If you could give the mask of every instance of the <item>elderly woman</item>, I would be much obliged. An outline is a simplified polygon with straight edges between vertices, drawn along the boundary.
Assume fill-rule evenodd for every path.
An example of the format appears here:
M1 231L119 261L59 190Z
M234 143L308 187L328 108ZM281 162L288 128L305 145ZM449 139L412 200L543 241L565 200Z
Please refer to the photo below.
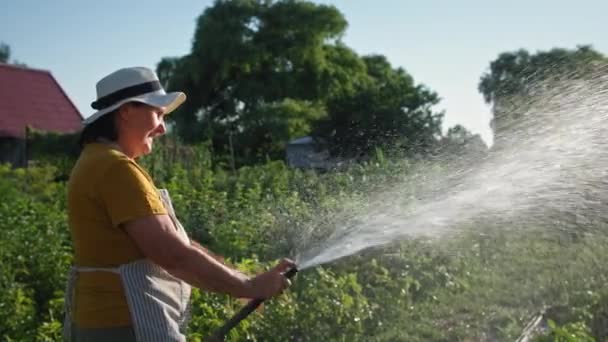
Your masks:
M185 101L185 96L182 92L165 93L154 72L146 68L136 67L118 70L97 82L97 100L91 105L98 111L85 120L85 127L81 136L82 152L71 174L68 187L68 214L75 255L75 265L71 272L66 293L66 315L64 333L67 341L185 341L184 330L187 323L187 309L190 293L190 285L209 290L246 298L268 298L278 294L288 286L288 281L282 274L294 264L284 259L272 270L250 278L224 265L195 243L190 241L174 213L168 193L164 190L158 190L145 170L137 164L136 159L151 152L154 139L165 133L164 117Z

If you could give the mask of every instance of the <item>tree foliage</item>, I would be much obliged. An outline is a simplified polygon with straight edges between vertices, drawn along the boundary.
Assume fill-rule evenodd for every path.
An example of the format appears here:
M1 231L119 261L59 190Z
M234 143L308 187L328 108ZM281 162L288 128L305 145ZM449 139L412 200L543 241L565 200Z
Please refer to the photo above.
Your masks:
M10 46L4 43L0 43L0 63L8 63L10 58Z
M473 160L477 160L487 155L488 151L488 147L479 134L474 134L468 130L463 126L459 124L449 128L440 141L438 149L439 155L443 160L450 160L461 159L462 162L466 163L470 163L469 159ZM471 158L461 158L464 156L467 156Z
M490 65L489 70L482 75L478 85L478 89L487 103L492 105L493 117L491 125L494 129L495 137L494 149L511 145L511 139L516 139L521 129L534 130L533 126L540 124L544 121L536 115L532 116L527 115L534 104L558 89L570 86L572 81L579 81L588 80L599 72L606 72L608 58L589 46L583 45L573 49L555 48L548 51L539 51L535 53L531 53L524 49L500 54Z
M583 45L573 49L555 48L548 51L540 51L533 54L524 49L501 53L495 60L490 63L489 70L482 75L477 89L482 93L486 102L494 104L501 97L524 93L536 83L548 79L568 79L587 75L593 68L594 63L608 60L604 55L587 45Z
M317 124L315 133L326 140L334 151L343 154L365 154L375 147L385 145L401 148L411 152L419 152L430 149L441 135L441 126L443 114L434 112L432 106L439 102L438 95L424 86L415 84L413 78L404 70L400 68L394 69L384 56L376 55L363 57L365 73L360 82L356 82L353 89L331 97L327 100L328 116Z
M178 134L187 142L211 140L216 152L236 152L236 157L242 161L281 157L286 141L315 132L344 147L354 142L368 146L385 140L380 137L404 137L408 146L428 144L439 130L440 116L430 112L430 106L438 102L437 95L424 87L414 85L411 77L403 69L393 69L383 56L360 57L340 40L348 24L336 7L295 0L248 0L222 1L218 0L198 18L191 52L186 56L163 58L157 68L160 80L170 89L185 91L190 98L173 117ZM334 133L331 124L339 124ZM355 139L347 138L354 133Z
M515 340L527 322L525 318L543 306L561 305L559 316L547 315L560 324L552 328L552 336L593 334L598 340L605 340L608 293L604 290L608 272L608 238L602 233L572 241L558 229L555 235L533 229L527 234L506 222L493 233L484 229L482 222L470 233L462 232L444 240L414 239L372 250L332 263L300 271L292 287L281 296L267 302L261 314L253 314L231 331L228 341L446 341ZM413 184L419 180L414 162L405 160L378 159L343 170L321 174L290 169L280 161L242 168L233 174L211 169L206 146L179 146L158 143L154 152L141 161L159 185L171 192L178 215L193 238L218 253L246 273L257 273L277 259L291 254L295 246L304 248L302 231L315 228L315 235L332 233L332 217L353 202L356 208L369 200L368 193L380 184L399 185L415 205L417 190ZM56 174L50 166L18 169L0 165L0 295L0 341L61 341L62 301L67 272L73 260L65 208L65 183L54 181ZM192 299L192 315L187 341L200 341L242 307L242 302L228 297L196 290ZM442 171L428 168L424 177ZM457 128L454 136L469 135Z
M26 67L27 65L18 61L18 60L11 59L11 49L9 45L5 43L1 42L0 43L0 63L12 64L15 65L19 66Z
M211 139L218 150L228 150L228 136L234 137L235 149L246 154L277 150L287 140L305 132L301 130L324 113L319 100L330 91L331 83L322 81L328 71L329 63L325 45L340 38L346 27L346 22L341 14L333 7L301 1L265 1L242 0L238 1L217 1L198 18L191 53L180 58L164 58L158 65L159 78L170 88L185 90L190 99L175 118L178 133L188 141Z

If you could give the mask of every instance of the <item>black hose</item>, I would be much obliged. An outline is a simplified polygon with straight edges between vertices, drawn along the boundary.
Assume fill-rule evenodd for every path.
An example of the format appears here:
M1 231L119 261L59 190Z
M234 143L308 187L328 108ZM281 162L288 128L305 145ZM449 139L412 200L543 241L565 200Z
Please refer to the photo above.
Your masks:
M257 307L263 303L265 299L258 298L260 299L253 299L247 304L238 312L208 337L204 341L224 341L225 338L229 331L237 325L244 319L254 311ZM289 270L283 274L288 279L292 278L298 271L296 267L294 267Z

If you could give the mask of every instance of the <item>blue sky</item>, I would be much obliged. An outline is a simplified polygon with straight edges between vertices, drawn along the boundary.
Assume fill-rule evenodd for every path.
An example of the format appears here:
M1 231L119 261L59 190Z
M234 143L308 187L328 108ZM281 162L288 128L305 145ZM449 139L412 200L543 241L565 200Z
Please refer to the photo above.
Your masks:
M314 2L335 5L350 23L343 41L360 54L383 54L396 67L403 67L419 82L438 92L443 101L436 108L446 110L444 126L448 127L458 123L483 136L486 141L491 140L490 111L477 91L478 79L498 53L524 48L534 51L560 47L572 48L581 44L590 44L604 54L608 54L608 0L565 1L561 0L516 0L495 2L484 0L441 1L371 0L320 0ZM98 79L121 67L139 65L153 67L163 56L180 56L189 53L196 18L214 2L209 0L141 1L108 0L102 1L69 0L42 1L26 0L5 0L0 11L0 41L11 45L12 57L35 68L50 70L85 117L91 114L90 102L95 99L95 84Z

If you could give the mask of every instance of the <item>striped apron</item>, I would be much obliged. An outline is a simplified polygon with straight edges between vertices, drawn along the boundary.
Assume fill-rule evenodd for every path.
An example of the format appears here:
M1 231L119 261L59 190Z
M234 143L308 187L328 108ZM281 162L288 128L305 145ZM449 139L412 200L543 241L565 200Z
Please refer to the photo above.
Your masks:
M159 266L146 259L142 259L137 261L114 268L72 267L67 284L65 300L65 316L63 332L65 341L71 341L72 307L72 298L74 294L74 286L79 272L110 272L118 274L121 278L128 304L134 332L137 341L153 342L158 341L186 341L185 334L189 317L189 303L191 288L188 284L173 276ZM190 241L182 225L177 219L167 189L160 189L159 192L164 205L176 227L179 237L185 241Z

